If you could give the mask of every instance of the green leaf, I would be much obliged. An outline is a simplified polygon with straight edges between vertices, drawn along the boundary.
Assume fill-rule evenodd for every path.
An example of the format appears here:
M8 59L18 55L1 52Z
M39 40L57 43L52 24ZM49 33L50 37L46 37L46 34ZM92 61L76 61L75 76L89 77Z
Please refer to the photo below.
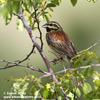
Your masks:
M82 70L82 74L84 75L86 79L89 79L93 73L93 69L95 68L91 67L89 68L87 68Z
M53 12L54 10L50 7L49 6L49 10Z
M1 5L0 8L0 15L4 18L6 18L8 14L9 10L9 5L8 7L7 3L5 3Z
M84 66L90 65L91 64L91 60L86 60Z
M70 0L73 6L75 6L77 2L77 0Z
M81 95L81 93L78 87L76 90L76 96L80 97Z
M35 13L34 11L31 15L32 18L35 14Z
M38 6L38 1L36 0L34 0L34 5L36 9Z
M13 87L15 90L19 90L20 88L20 82L17 82L13 84Z
M87 94L92 91L92 88L90 84L86 82L85 81L84 86L82 89L84 94Z
M52 0L51 2L56 5L59 5L59 3L60 5L59 0Z
M94 84L95 86L100 87L100 79L96 80L95 79Z
M23 95L26 91L28 88L27 88L29 84L30 83L26 83L22 85L23 87L21 89L21 84L23 83L20 83L20 87L19 92L20 90L20 96L24 97L23 96L25 95Z
M50 90L48 99L50 100L55 97L53 93L55 92L51 93L51 92Z
M5 21L7 26L11 21L12 17L13 16L9 13L7 17L6 16L6 20Z
M17 14L19 13L20 5L20 1L15 1L17 2L13 2L12 7L13 12Z
M32 19L32 17L30 17L28 18L29 22L29 26L31 26L33 24Z
M47 90L46 89L43 93L43 98L46 99L49 97L49 93L51 93Z
M32 1L30 0L25 0L25 2L28 6L32 6Z
M46 5L48 6L46 7L56 7L56 5L52 3L50 3Z
M98 61L100 64L100 58L99 56Z
M70 93L66 95L71 99L69 100L74 100L74 94L70 92L68 92ZM62 100L64 100L63 98Z
M24 4L23 2L23 7L25 10L26 11L31 14L31 13L33 10L33 4L31 0L25 0Z
M82 66L82 64L81 59L80 59L76 60L76 61L74 65L74 69L75 68Z
M62 100L62 97L60 96L58 96L58 100Z
M50 21L48 16L46 15L44 15L45 18L48 23Z
M95 3L99 0L91 0Z
M73 80L69 80L69 87L72 91L75 86Z
M61 85L66 88L70 87L69 86L68 83L69 85L69 80L68 79L64 81L64 83L63 81Z
M36 100L38 96L39 92L38 90L34 92L34 99Z
M0 12L1 14L0 15L5 19L6 17L6 25L10 23L12 16L12 6L11 1L8 0L8 1L1 5L0 8Z
M86 96L86 100L98 100L96 99L92 99L98 94L94 91L89 92ZM99 100L100 100L100 99L99 98Z
M59 84L59 87L55 87L55 92L59 95L57 96L62 96L62 93L60 89L61 84L60 86Z
M17 29L18 31L22 31L24 26L23 25L22 21L19 19L17 19Z

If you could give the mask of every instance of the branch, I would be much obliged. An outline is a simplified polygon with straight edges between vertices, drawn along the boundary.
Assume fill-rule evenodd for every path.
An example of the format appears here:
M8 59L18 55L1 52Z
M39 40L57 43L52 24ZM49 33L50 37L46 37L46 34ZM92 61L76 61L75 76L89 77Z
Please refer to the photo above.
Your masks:
M37 9L36 11L34 4L34 0L33 2L33 6L35 14L35 20L33 20L37 22L38 30L40 34L41 47L41 51L43 48L43 44L42 35L42 31L41 33L39 22L37 16ZM42 13L41 12L41 14L42 14Z
M93 67L97 67L100 66L100 64L90 64L92 65L82 66L81 66L77 68L69 68L55 73L56 74L64 73L65 72L69 71L73 71L77 70L82 69Z
M55 74L59 74L64 73L68 71L73 71L77 70L82 69L93 67L99 67L100 65L100 64L90 64L92 65L82 66L81 66L77 68L67 68L63 70L56 72L55 73ZM42 76L38 77L41 78L42 78L50 76L48 75L44 75Z
M0 62L4 62L7 63L4 67L0 67L0 70L14 67L19 66L31 69L31 70L39 72L46 74L50 75L48 74L50 73L45 72L39 68L33 67L34 66L24 65L20 64L16 62L13 62L5 60L0 60Z
M41 47L42 50L43 48L43 42L42 37L42 33L40 29L40 26L38 21L37 19L38 28L40 35Z
M38 20L39 18L47 8L46 6L42 11L41 9L41 11L37 17ZM31 28L32 30L34 25L36 21L35 19L32 25L31 24ZM34 15L33 18L35 17ZM33 6L34 6L34 5L33 4Z
M12 14L16 16L20 19L20 16L17 14L13 12Z
M20 18L22 21L31 39L35 47L36 47L44 61L46 65L49 72L52 73L53 76L53 72L51 68L48 60L43 51L42 49L41 51L41 48L37 42L35 38L34 34L32 34L32 30L31 29L28 25L24 17L22 12L22 8L20 8Z
M100 40L98 41L97 42L93 44L89 47L86 49L85 50L89 50L95 46L100 42ZM84 50L83 50L79 52L78 53L78 54L82 53Z
M32 54L34 51L35 47L34 45L31 51L23 60L19 60L18 62L19 64L27 60Z

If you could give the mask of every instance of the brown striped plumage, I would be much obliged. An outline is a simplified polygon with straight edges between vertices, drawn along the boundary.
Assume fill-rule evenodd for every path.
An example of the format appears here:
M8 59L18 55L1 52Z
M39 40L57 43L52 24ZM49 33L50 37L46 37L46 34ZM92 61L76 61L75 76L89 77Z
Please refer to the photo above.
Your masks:
M66 56L68 60L69 60L77 54L77 53L73 44L71 40L67 34L66 34L58 23L53 21L50 21L50 22L42 26L45 27L47 30L46 39L48 44L52 50L53 49L57 54L58 52L59 56Z
M63 32L65 31L57 31L55 32L50 32L46 34L46 36L47 42L50 47L53 47L53 49L58 51L60 55L65 55L70 59L76 55L76 51L73 44L71 40L66 33Z

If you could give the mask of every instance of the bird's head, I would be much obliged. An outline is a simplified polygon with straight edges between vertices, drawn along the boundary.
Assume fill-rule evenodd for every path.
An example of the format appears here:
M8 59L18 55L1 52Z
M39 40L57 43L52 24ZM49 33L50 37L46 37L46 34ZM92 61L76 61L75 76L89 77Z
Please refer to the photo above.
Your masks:
M58 31L62 31L62 27L56 22L55 21L51 21L47 23L42 26L44 28L46 28L47 32L53 32Z

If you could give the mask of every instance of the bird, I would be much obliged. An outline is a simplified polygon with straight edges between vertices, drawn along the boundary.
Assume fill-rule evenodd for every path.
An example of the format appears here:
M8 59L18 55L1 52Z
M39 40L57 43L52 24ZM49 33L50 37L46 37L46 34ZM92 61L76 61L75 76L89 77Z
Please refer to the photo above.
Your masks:
M62 26L61 28L60 24L54 21L51 21L47 23L42 26L44 29L45 27L47 32L46 35L46 40L48 45L58 56L62 58L62 57L66 57L69 62L70 62L71 59L77 55L76 49L72 41L68 35L64 32ZM76 59L72 59L74 60L73 63L70 64L72 68L74 64Z
M68 35L64 32L62 26L61 28L60 24L54 21L50 21L48 22L42 26L42 27L46 29L47 33L46 34L46 40L48 45L58 56L62 58L62 57L66 57L68 61L69 62L71 67L73 68L75 62L77 58L73 59L73 61L71 64L70 60L77 55L76 49L72 41ZM77 80L75 77L73 78L75 86L78 86ZM74 74L74 71L71 72Z

